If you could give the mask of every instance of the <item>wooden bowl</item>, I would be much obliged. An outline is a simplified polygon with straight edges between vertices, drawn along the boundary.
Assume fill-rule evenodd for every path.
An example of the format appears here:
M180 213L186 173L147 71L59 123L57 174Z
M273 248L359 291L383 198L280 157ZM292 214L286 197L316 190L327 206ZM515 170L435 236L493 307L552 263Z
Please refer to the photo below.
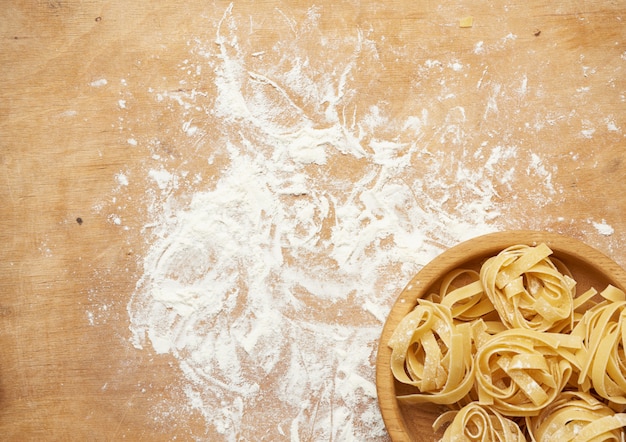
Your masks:
M626 287L626 271L605 255L593 248L575 239L553 233L536 231L508 231L484 235L462 243L449 249L422 268L403 290L394 304L384 325L379 345L376 364L376 379L379 404L384 422L391 438L395 442L413 441L428 442L437 440L443 435L433 433L432 424L435 419L445 408L434 405L402 405L396 399L397 395L409 392L405 386L395 381L390 368L391 350L387 344L399 321L414 308L418 299L424 296L433 289L438 289L441 277L452 270L459 267L479 269L482 262L509 246L519 244L534 246L545 242L553 251L553 256L562 261L570 270L577 283L577 294L582 293L592 286L601 292L609 283L625 291Z

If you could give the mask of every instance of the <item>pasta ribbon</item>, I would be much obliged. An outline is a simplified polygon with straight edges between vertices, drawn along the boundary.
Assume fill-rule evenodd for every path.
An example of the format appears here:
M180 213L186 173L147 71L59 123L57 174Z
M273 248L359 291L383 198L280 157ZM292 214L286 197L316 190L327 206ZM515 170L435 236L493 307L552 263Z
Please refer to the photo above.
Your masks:
M598 400L588 393L576 391L568 391L562 393L536 416L526 418L527 429L533 441L585 442L592 441L607 441L624 442L625 439L623 429L626 425L626 414L622 413L617 414L609 407Z
M490 300L485 293L480 277L479 273L470 269L457 269L447 274L443 279L439 290L440 303L450 308L453 318L465 321L470 321L482 318L494 311L494 307ZM454 282L463 278L468 279L471 281L458 287L454 287Z
M480 268L480 276L485 292L507 328L520 328L538 331L558 332L570 330L573 326L574 315L573 300L575 293L575 281L568 275L561 273L554 262L549 257L553 252L547 245L541 244L535 247L523 245L515 245L505 249L495 256L488 259Z
M442 437L439 442L526 442L527 440L517 423L507 418L491 407L480 404L476 402L471 402L458 411L449 411L444 413L435 420L432 428L438 432L443 426L448 425Z
M465 396L471 389L474 381L471 348L471 329L469 324L454 325L449 308L426 300L420 300L418 304L398 325L388 344L392 348L391 367L393 374L398 381L416 387L419 393L398 396L399 400L410 403L430 402L440 404L453 404Z
M511 329L497 334L479 348L475 357L476 382L478 397L481 404L489 405L505 416L526 416L536 414L553 400L564 388L576 366L575 351L582 347L582 342L579 338L553 333L544 333L521 329Z
M622 298L615 287L609 286L608 290L611 294L606 301L599 304L587 311L572 333L572 335L581 336L585 345L578 351L577 355L581 368L579 373L578 382L584 391L588 391L593 388L596 394L614 404L626 406L626 301L618 301ZM612 298L616 302L610 302Z
M545 243L537 246L514 245L487 259L478 269L457 268L443 276L438 287L433 287L425 299L419 299L415 308L400 321L389 341L391 349L391 369L397 382L415 387L415 393L399 395L398 400L406 404L434 403L447 405L449 410L434 421L433 430L439 431L445 428L441 442L541 442L545 441L576 442L626 441L626 292L609 284L601 293L592 287L576 297L576 282L563 262L552 256L552 251Z

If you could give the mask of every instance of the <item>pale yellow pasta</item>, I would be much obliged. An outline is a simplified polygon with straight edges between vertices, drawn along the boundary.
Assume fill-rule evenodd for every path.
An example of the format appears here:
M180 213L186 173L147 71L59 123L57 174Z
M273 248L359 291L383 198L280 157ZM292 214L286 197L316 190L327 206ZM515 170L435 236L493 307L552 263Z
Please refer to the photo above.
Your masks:
M470 321L482 318L494 311L494 306L486 295L478 272L470 269L457 269L447 274L442 281L439 292L440 303L445 306L449 307L453 318L465 321ZM472 281L459 287L453 287L455 281L464 277Z
M481 404L491 405L494 409L507 416L526 416L536 414L553 400L564 388L576 366L574 353L582 346L582 340L575 337L555 333L539 332L523 329L511 329L497 334L478 349L475 359L476 383L478 398Z
M495 256L488 259L481 267L480 276L485 292L497 311L503 323L509 328L522 328L540 331L560 332L571 329L573 325L573 301L575 290L575 282L570 276L562 274L549 257L553 252L547 245L541 244L535 247L517 245L507 248Z
M584 391L589 391L592 387L596 394L621 408L626 404L626 301L622 301L624 293L610 285L602 294L608 301L596 305L585 314L571 334L583 338L584 345L577 354L580 366L578 381Z
M436 419L433 425L433 430L438 431L447 425L443 435L439 442L526 442L526 438L517 423L488 406L482 405L477 402L471 402L459 410L446 412Z
M486 260L478 271L470 269L455 269L443 277L437 290L430 292L427 298L418 300L417 305L399 324L388 343L392 349L391 368L396 381L415 387L415 393L398 395L399 402L420 404L426 402L448 405L451 411L443 413L432 426L436 432L445 429L441 442L463 441L500 442L541 441L575 442L608 441L625 442L626 408L626 293L610 284L600 294L593 287L576 297L576 283L566 266L552 255L552 251L545 243L535 247L515 245Z
M595 299L597 297L598 293L595 288L591 287L585 292L574 299L574 325L578 324L586 312L596 304Z
M394 377L402 383L416 387L419 392L399 397L399 400L410 403L429 402L441 404L453 404L468 394L473 384L473 369L471 349L471 329L469 324L454 325L449 308L421 299L415 309L400 322L388 344L392 348L391 367Z
M625 442L625 437L622 429L626 424L626 414L621 413L617 414L606 405L599 401L590 394L576 391L569 391L562 393L536 416L526 418L527 428L532 441L584 442L595 441L606 441Z

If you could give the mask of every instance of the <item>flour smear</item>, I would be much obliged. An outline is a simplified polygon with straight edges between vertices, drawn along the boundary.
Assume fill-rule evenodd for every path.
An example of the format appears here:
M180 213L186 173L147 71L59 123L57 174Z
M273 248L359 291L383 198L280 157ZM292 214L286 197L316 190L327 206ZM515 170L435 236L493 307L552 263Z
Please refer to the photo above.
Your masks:
M168 106L180 115L180 127L189 140L177 148L216 173L190 177L180 168L170 169L166 161L146 167L146 176L156 197L149 201L151 245L143 260L143 274L128 306L133 345L176 357L189 405L206 417L207 434L220 434L226 441L248 440L266 433L266 440L388 440L376 401L374 359L383 322L396 296L416 271L450 245L501 228L501 213L507 209L499 192L510 190L519 174L535 177L538 208L558 193L551 181L551 168L539 156L522 154L515 145L480 144L470 149L462 144L467 127L463 107L451 106L443 122L431 121L430 103L416 103L409 116L397 121L387 114L384 102L357 109L359 93L352 79L360 68L357 60L376 61L376 48L362 32L335 42L316 28L320 13L313 7L301 23L285 18L283 25L294 31L278 42L281 60L263 63L264 52L244 45L243 24L229 7L215 29L214 39L190 39L188 57L181 61L181 84L203 76L207 89L189 88L179 92L152 91L156 106ZM311 64L303 43L317 39L328 64ZM449 69L453 75L463 75L462 66L452 59L431 65ZM118 174L117 183L127 187L130 178ZM446 123L427 137L425 132L439 123ZM132 146L139 149L143 140L132 138ZM446 152L439 147L445 142L454 146ZM338 55L352 52L353 60Z

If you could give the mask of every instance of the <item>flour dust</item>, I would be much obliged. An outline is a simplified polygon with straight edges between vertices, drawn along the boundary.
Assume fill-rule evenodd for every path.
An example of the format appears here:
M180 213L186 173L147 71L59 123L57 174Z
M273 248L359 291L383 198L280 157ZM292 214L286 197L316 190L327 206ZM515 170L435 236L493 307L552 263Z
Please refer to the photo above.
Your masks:
M176 149L188 162L173 168L168 161L152 153L145 169L150 221L144 229L151 242L143 261L143 274L128 306L133 345L176 357L188 403L206 418L207 434L221 434L226 441L244 440L262 432L270 440L388 440L377 404L374 367L378 340L384 320L396 296L418 270L447 247L504 226L501 215L514 203L503 203L520 176L533 176L538 208L560 192L551 179L554 167L513 144L496 143L486 132L475 135L461 104L450 106L442 117L433 114L440 101L407 103L406 116L392 116L384 99L366 98L362 78L380 74L383 69L376 46L362 30L341 39L318 29L319 11L313 7L300 23L277 14L278 35L286 35L269 48L256 48L244 39L245 20L235 15L232 5L213 29L216 34L190 39L188 53L180 63L181 91L150 90L154 105L168 109L177 119L184 137ZM425 77L443 69L460 78L466 65L452 59L414 67ZM518 94L522 83L510 91L498 90L485 105L487 116L499 110L493 100L506 93ZM149 141L134 136L127 141L133 149L148 148ZM115 177L119 186L132 186L133 176L121 173ZM447 84L438 91L445 97L456 91ZM130 110L133 101L128 97L122 108ZM595 225L602 233L610 227Z

